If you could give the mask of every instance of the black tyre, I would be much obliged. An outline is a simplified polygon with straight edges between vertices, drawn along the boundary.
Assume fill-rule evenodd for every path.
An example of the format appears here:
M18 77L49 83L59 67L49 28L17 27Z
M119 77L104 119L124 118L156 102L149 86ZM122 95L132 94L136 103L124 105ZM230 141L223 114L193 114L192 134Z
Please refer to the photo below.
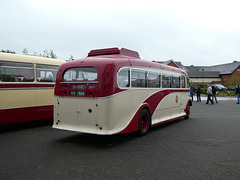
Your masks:
M151 122L151 118L148 110L147 109L143 109L140 114L139 117L139 124L138 122L139 127L138 134L139 136L143 136L147 134L150 128Z
M183 118L188 119L190 118L190 105L188 104L185 110L186 114L187 115Z

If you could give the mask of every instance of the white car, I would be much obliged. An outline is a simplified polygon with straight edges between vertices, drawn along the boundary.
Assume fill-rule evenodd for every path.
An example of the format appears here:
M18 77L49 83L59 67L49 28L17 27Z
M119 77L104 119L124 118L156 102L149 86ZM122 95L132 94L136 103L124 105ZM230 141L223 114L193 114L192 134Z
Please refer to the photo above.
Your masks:
M224 86L220 84L214 84L211 86L213 86L219 90L226 90L228 89Z

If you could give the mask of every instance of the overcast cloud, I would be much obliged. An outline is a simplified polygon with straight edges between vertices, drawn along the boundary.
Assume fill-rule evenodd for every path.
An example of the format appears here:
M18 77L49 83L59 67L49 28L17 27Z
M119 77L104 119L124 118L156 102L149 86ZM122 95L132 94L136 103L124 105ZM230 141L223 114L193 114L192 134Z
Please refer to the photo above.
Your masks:
M53 50L59 59L68 59L72 54L75 59L86 57L88 52L92 49L106 48L111 47L128 48L139 52L141 58L148 60L167 60L172 59L176 61L180 61L185 65L211 65L227 63L240 59L240 25L239 21L240 13L239 9L240 5L240 1L236 0L203 0L199 1L189 0L149 0L147 1L127 0L116 1L110 0L24 0L1 0L0 11L1 18L0 37L0 49L8 49L14 51L20 55L25 47L31 55L34 51L40 54L46 49Z

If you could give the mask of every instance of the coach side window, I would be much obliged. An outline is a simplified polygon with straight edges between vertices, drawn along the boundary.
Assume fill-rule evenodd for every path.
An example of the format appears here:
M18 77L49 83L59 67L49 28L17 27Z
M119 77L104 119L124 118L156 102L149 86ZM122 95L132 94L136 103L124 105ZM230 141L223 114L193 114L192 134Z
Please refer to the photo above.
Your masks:
M172 76L172 88L180 88L180 76Z
M185 88L186 86L185 76L181 76L181 88Z
M190 81L188 77L187 78L187 88L190 88Z
M162 87L165 88L170 88L171 86L171 75L167 74L162 74Z
M160 73L150 72L148 74L148 87L151 88L159 88L160 86Z
M129 87L130 83L130 72L129 68L124 68L120 70L118 74L117 80L119 88L120 87Z
M132 87L147 87L147 71L143 70L136 69L132 69L131 74L131 81Z
M0 81L5 82L33 82L34 80L34 69L33 64L26 63L8 62L0 62Z

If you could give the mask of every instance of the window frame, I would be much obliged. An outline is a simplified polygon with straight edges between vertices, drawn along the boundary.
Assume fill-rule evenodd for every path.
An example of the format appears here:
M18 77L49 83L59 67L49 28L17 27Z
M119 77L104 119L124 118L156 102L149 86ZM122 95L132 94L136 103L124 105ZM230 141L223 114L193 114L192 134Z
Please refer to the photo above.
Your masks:
M143 69L136 68L132 68L131 71L130 82L131 80L131 87L134 88L147 88L148 86L148 78L147 80L148 71ZM134 79L132 75L134 70L135 71L139 74L138 75L144 74L144 80L142 76L141 78L139 77L135 78L134 76ZM136 81L136 86L133 86L133 79L134 81L134 85L135 83Z
M129 88L131 84L130 81L131 74L130 76L131 69L128 67L122 67L124 68L120 68L117 74L117 84L119 88L124 89ZM119 82L120 78L121 77L119 77L122 70L128 70L127 80L128 82L126 85L128 86L121 86L120 83L122 82Z
M33 63L23 62L7 61L1 60L0 62L1 66L0 67L0 71L2 71L0 74L0 82L7 83L33 83L35 80L35 68ZM8 75L12 80L6 80L6 79ZM27 70L31 70L30 71L26 73L26 69ZM26 74L31 74L28 76L26 76ZM9 73L8 73L9 71L13 71ZM5 72L8 71L7 73ZM25 73L22 72L24 72L25 70ZM3 65L4 64L6 65Z
M60 67L55 65L41 64L36 64L35 67L36 77L36 81L42 83L55 83L57 74L59 68ZM50 73L52 74L52 77L47 77L47 74ZM44 76L40 75L43 74L42 71L43 73L44 71ZM39 70L39 74L38 76L38 72Z
M90 82L95 81L97 80L99 75L98 72L97 68L90 66L92 67L73 67L66 69L62 75L62 79L67 82L78 81L85 81L89 82L88 81ZM93 74L95 73L96 75L97 76L93 78L95 79L88 79L90 78L84 79L79 79L79 71L80 73L79 69L85 69L83 68L88 69L86 68L93 69L94 69ZM73 79L69 80L71 79L65 79L64 77L68 71L76 69L76 79L71 78ZM90 72L85 71L88 73Z

